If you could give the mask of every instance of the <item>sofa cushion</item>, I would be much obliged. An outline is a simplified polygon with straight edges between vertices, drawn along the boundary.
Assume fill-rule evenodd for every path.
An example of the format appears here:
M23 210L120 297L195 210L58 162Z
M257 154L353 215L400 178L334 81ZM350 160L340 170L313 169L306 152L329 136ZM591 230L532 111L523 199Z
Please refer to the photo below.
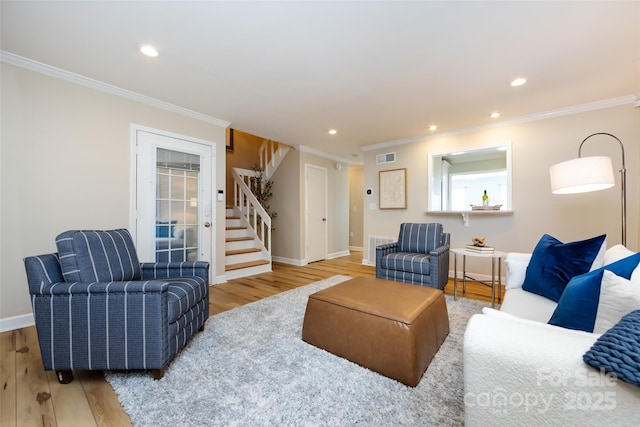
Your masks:
M584 362L593 367L613 374L620 379L634 385L640 387L640 310L635 310L625 316L614 326L603 334L583 356Z
M443 234L442 232L443 228L441 223L403 223L400 227L398 242L398 252L407 252L427 254L432 250L442 245Z
M634 252L630 250L621 244L617 244L606 250L604 258L604 265L607 265L625 258L630 256L634 254Z
M551 324L571 329L575 329L590 332L594 332L601 294L601 286L605 269L625 279L629 279L640 262L640 252L631 256L593 271L573 278L567 286L549 322Z
M141 276L140 265L132 238L127 229L103 230L72 230L62 233L56 237L56 243L63 275L66 282L104 282L138 280Z
M524 290L546 297L557 302L571 278L589 272L605 241L607 235L603 235L580 241L564 243L546 233L540 240L534 249L531 260L527 268L523 286Z
M403 271L409 273L414 273L426 275L430 275L430 255L429 255L415 253L395 252L382 257L381 262L381 266L383 269Z
M544 323L548 322L555 310L557 303L545 297L525 291L521 288L507 290L504 296L500 309L501 312L507 313L524 319L528 319Z

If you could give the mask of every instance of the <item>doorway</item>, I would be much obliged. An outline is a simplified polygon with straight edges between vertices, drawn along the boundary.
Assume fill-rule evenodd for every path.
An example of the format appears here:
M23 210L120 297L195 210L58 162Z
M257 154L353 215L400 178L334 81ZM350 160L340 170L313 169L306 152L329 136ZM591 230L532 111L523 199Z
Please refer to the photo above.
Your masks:
M215 214L212 204L213 172L215 152L215 145L211 142L132 125L132 144L135 149L135 178L133 202L132 229L140 262L161 262L208 261L214 270ZM210 271L210 277L215 277L215 271Z

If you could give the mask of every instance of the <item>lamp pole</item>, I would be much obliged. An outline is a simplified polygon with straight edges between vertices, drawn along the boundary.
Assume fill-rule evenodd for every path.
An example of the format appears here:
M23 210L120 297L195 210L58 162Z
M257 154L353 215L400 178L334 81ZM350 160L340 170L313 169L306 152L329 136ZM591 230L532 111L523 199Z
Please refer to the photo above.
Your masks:
M623 144L620 139L609 133L601 132L599 133L595 133L585 138L579 146L578 155L579 159L581 157L581 153L582 147L586 141L590 138L594 136L601 135L606 135L611 137L618 141L620 147L622 152L622 168L620 169L621 179L621 200L622 222L622 245L626 247L626 178L625 155L624 148Z

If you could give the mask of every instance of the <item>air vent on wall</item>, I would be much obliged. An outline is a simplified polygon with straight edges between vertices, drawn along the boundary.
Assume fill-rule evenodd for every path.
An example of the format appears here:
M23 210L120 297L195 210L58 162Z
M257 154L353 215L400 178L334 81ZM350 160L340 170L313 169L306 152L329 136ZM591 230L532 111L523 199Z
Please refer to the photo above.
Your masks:
M367 259L369 265L375 265L376 261L376 246L384 244L391 243L395 241L393 237L377 236L369 236L368 255L368 261Z
M381 164L394 163L396 160L396 155L395 151L390 153L380 154L376 156L376 164L380 165Z

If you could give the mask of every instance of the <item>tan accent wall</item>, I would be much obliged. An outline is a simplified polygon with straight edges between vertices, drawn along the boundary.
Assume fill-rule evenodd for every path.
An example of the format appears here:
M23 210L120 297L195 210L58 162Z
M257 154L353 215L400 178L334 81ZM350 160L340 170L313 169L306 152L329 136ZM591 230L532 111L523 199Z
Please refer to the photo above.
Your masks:
M251 170L253 166L259 164L259 149L265 139L248 133L237 130L233 130L233 150L226 150L225 156L226 158L226 193L225 197L226 205L233 205L234 193L232 171L234 167Z
M350 202L349 213L349 247L355 249L364 247L363 229L364 207L364 168L360 165L353 165L349 167L349 198Z
M25 256L55 252L55 236L68 229L104 229L130 227L130 124L135 124L216 142L216 189L225 188L225 128L131 100L11 65L1 63L2 105L1 124L0 219L0 319L31 313L26 276L22 260ZM216 230L224 230L224 203L215 202ZM215 252L224 255L224 233L217 233ZM217 256L215 262L217 275L224 274L224 256Z
M327 169L327 258L348 254L349 200L349 175L347 166L342 164L340 169L336 169L336 161L308 152L292 149L288 153L283 162L273 176L273 196L271 206L278 215L274 223L275 230L273 234L273 255L278 259L294 264L302 265L306 263L305 170L307 164Z

